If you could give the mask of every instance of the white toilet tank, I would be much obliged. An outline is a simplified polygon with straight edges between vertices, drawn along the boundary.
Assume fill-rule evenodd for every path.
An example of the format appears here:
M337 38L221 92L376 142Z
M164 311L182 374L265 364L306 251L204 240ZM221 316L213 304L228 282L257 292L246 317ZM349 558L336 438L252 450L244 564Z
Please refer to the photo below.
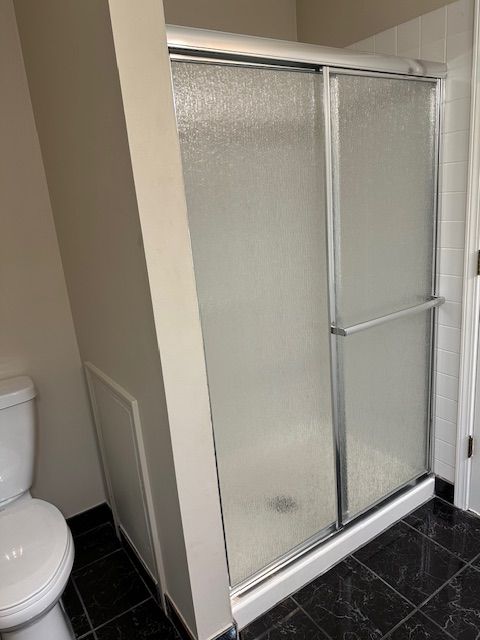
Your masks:
M33 382L27 375L13 378L0 379L0 506L30 489L33 481L33 476L35 445L35 422L34 399L36 394Z

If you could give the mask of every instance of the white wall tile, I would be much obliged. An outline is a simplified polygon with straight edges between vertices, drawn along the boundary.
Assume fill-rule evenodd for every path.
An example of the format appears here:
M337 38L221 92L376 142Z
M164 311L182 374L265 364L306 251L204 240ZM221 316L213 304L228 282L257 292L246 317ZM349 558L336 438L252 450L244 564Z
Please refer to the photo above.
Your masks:
M447 37L446 44L446 59L449 65L449 71L450 75L454 70L457 74L461 70L465 73L471 65L472 59L472 49L473 47L472 32L468 31L466 32L458 33Z
M374 37L372 36L356 43L357 50L363 52L374 53Z
M437 345L439 349L441 349L454 352L459 353L460 349L460 331L459 329L442 325L438 325L437 332Z
M443 7L420 17L420 57L423 59L441 62L445 62L446 58L446 9Z
M471 31L473 32L473 18L474 4L473 0L456 0L458 1L446 6L447 13L447 36L460 32Z
M447 101L445 105L444 118L444 132L451 132L460 130L469 131L470 119L470 96L461 98L455 100Z
M421 42L420 57L423 60L445 63L446 57L445 40L439 40L435 42L425 43Z
M453 466L455 465L455 446L444 441L440 439L436 439L435 444L435 459L445 463L446 464Z
M438 348L436 356L436 370L441 373L447 374L458 378L459 372L460 357L458 353L443 350Z
M467 188L467 179L468 175L467 168L467 162L448 162L443 164L442 169L442 180L441 187L443 192L465 192Z
M442 221L440 224L440 246L444 248L463 249L464 245L464 237L465 227L464 222L458 221Z
M461 304L456 302L451 302L447 301L439 309L438 319L439 323L443 325L452 327L461 328L461 319L462 311ZM443 296L445 295L445 290L444 292L440 286L439 294Z
M438 9L423 15L420 18L420 34L422 46L425 43L435 42L441 40L445 42L446 34L446 7L442 7Z
M420 58L420 18L415 19L404 23L397 27L397 55L404 57Z
M445 397L456 402L458 397L458 378L441 373L438 373L436 381L436 391L438 395Z
M468 160L468 153L469 135L468 131L456 131L454 132L445 133L443 137L443 161L447 163L450 162L460 162Z
M450 192L441 194L441 221L459 221L463 222L465 220L466 212L466 192Z
M389 55L396 55L397 51L397 32L396 27L382 32L374 36L374 49L375 53Z
M462 249L449 249L443 248L439 250L439 273L447 275L463 276L463 259L464 253Z
M446 464L442 461L435 459L434 470L437 475L451 483L454 483L455 477L455 470L453 466Z
M438 312L436 375L437 394L436 403L434 469L436 473L450 482L454 481L455 451L461 316L461 299L463 272L463 263L470 117L471 76L473 41L473 0L459 0L446 6L400 25L394 28L356 45L357 50L372 51L375 46L378 53L392 53L394 38L396 34L396 52L399 56L447 62L448 70L445 95L444 132L442 151L442 165L440 170L441 190L438 263L437 270L439 274L439 293L447 297L448 301Z
M456 276L440 275L439 280L439 293L446 298L446 300L451 302L460 303L462 299L463 278Z
M436 411L435 416L452 422L456 422L457 418L457 402L451 400L442 396L437 395L436 402Z
M434 423L435 433L435 437L448 443L454 445L456 440L456 423L448 421L441 418L436 418Z

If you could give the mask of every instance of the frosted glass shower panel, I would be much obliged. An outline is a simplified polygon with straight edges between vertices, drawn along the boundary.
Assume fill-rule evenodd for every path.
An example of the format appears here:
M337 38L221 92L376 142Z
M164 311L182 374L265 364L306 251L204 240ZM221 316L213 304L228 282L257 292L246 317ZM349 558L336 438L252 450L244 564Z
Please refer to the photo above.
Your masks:
M236 585L336 522L336 497L332 430L326 264L322 77L320 73L186 62L173 62L176 111L181 145L192 247L205 350L227 552L232 585Z
M334 185L335 288L336 295L335 325L359 331L336 338L340 365L338 376L343 395L339 400L344 409L342 416L342 471L345 522L428 470L429 392L432 312L419 311L400 319L390 316L397 311L417 306L431 299L436 186L437 82L338 73L331 76L332 138ZM354 325L379 318L385 322L366 329Z
M347 502L346 521L388 495L425 471L428 432L429 372L431 344L431 311L401 318L338 340L343 351L345 401L345 456L343 462Z
M332 74L331 81L332 123L335 208L337 213L335 230L337 273L341 275L337 283L337 322L347 326L426 301L432 293L432 263L435 185L436 82L350 75Z

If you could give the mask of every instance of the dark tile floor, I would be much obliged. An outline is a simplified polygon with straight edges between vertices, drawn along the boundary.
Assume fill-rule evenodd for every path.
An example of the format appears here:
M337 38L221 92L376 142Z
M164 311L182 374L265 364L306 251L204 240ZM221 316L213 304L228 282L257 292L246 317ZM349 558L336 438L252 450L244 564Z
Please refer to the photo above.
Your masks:
M241 632L241 640L444 640L476 640L480 638L480 518L457 510L439 498L435 498L333 568L328 572L285 600ZM179 640L177 633L158 606L152 594L151 585L116 538L112 523L93 521L73 522L76 551L74 570L63 600L77 637L89 640Z
M154 587L142 569L132 562L130 555L117 539L108 510L69 522L75 540L75 560L72 575L63 597L64 607L70 618L76 637L88 640L179 640L179 636L158 605L153 595Z
M270 611L241 632L241 640L364 640L480 640L480 518L460 511L441 499L435 498L386 531L368 544Z

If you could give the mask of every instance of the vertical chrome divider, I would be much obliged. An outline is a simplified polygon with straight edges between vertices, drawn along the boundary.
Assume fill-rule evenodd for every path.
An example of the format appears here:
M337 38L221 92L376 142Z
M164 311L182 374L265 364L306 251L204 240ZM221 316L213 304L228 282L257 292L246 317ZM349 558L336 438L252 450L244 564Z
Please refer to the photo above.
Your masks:
M325 155L326 226L327 250L328 298L330 328L336 324L337 307L336 292L335 222L334 199L333 152L330 81L330 67L323 67L324 91ZM341 528L343 524L345 504L345 487L342 476L342 460L344 448L344 403L341 358L337 342L340 338L330 332L330 355L333 433L335 452L336 487L337 501L337 529Z
M438 292L438 244L440 211L441 207L440 202L440 171L442 155L443 114L444 94L445 81L438 78L436 88L435 158L435 170L434 183L435 187L433 233L432 268L432 295L436 296ZM428 390L428 413L427 417L428 431L427 454L426 464L428 472L433 472L434 462L434 448L435 428L434 424L435 408L437 345L437 326L439 309L437 308L431 311L431 345Z

